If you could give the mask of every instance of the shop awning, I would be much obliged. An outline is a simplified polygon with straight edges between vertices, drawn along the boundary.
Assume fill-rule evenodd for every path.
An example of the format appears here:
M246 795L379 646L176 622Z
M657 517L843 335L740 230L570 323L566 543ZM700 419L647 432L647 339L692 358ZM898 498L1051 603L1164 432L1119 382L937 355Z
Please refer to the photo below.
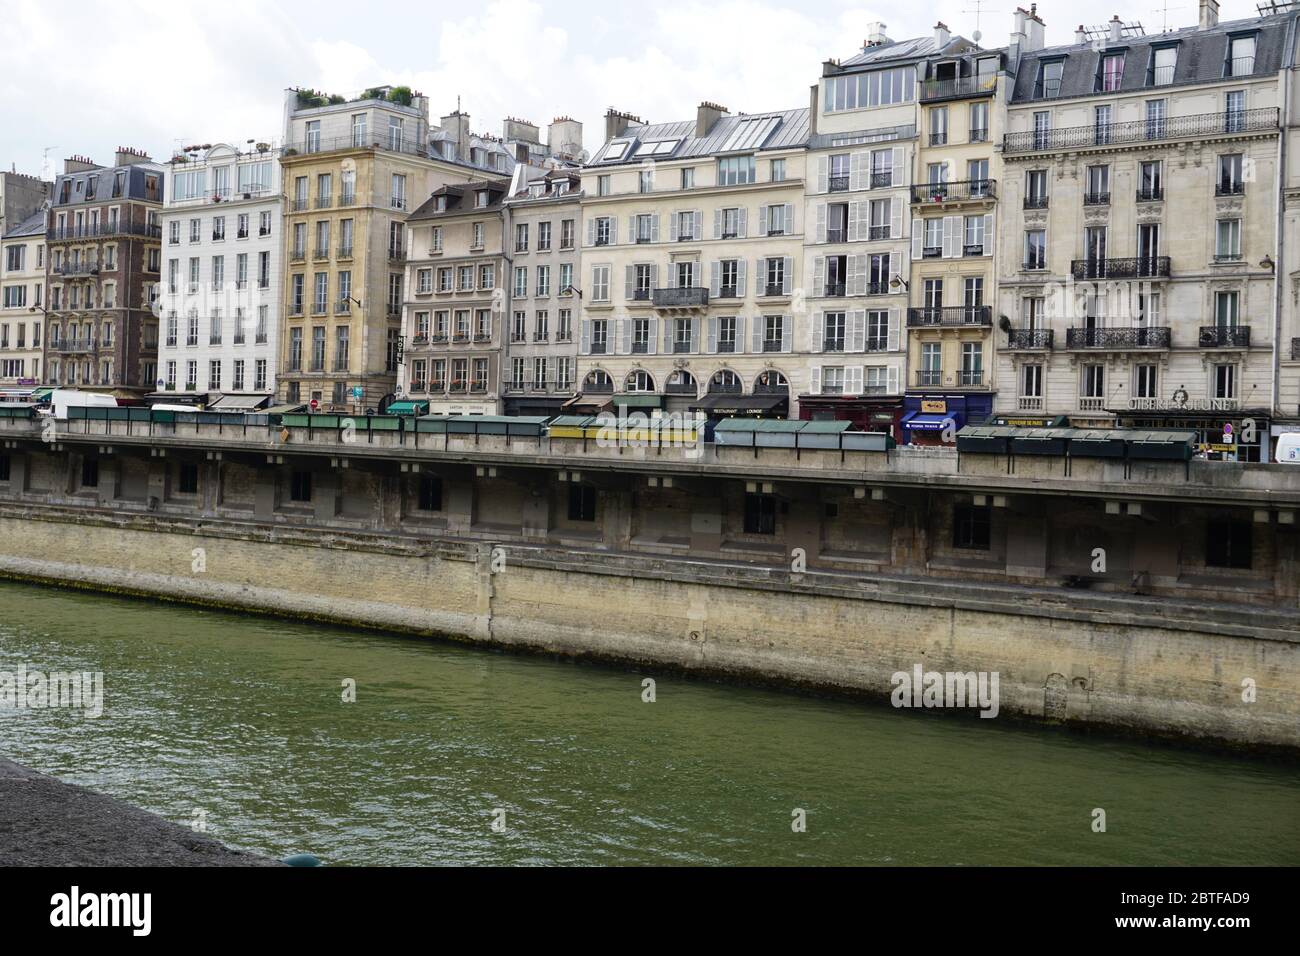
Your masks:
M662 407L663 396L648 394L619 394L612 397L613 405L634 408L656 409Z
M428 401L404 401L391 403L387 408L385 414L392 416L422 416L428 414L430 405Z
M788 403L788 398L784 395L773 394L761 395L745 395L730 393L711 393L689 407L693 410L699 410L718 415L741 415L769 411Z
M42 402L48 399L55 389L52 387L42 387L34 390L31 394L30 399L34 402Z
M232 412L244 412L258 410L262 408L270 402L271 398L270 394L226 394L221 396L208 407L211 411Z
M964 415L959 412L944 414L912 412L903 417L899 423L902 427L917 431L939 432L949 428L961 429L964 423Z

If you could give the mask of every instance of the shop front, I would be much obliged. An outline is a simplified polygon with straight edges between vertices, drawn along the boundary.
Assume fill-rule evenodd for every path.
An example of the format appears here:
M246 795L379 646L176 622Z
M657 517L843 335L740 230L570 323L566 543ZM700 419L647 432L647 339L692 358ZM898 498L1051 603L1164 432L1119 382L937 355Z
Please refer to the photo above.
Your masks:
M993 393L909 394L904 399L903 417L900 422L903 444L930 445L952 444L945 440L945 433L950 435L969 424L980 425L992 416Z
M1213 409L1210 402L1200 403L1206 407L1192 408L1190 402L1175 407L1137 410L1115 411L1118 427L1125 428L1164 430L1187 430L1197 433L1196 455L1211 460L1258 463L1271 461L1270 449L1272 434L1271 413L1265 409Z
M899 397L883 397L873 398L857 396L804 395L799 398L799 419L807 421L847 421L851 423L851 430L855 432L876 432L890 435L896 441L900 441L900 423L904 413L903 399Z

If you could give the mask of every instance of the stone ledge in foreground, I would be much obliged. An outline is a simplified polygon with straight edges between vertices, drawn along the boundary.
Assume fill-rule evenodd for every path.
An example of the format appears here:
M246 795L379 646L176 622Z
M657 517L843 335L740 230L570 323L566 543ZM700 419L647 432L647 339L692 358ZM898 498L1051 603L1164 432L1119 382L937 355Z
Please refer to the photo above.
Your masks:
M120 801L68 783L0 758L0 866L223 866L279 866L279 861L229 848L211 838Z

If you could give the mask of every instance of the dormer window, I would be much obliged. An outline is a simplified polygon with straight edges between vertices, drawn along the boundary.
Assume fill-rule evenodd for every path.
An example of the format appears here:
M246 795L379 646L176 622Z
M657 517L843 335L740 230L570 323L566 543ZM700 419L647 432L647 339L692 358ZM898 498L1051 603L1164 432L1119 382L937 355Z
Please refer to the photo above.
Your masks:
M447 196L438 196L435 201L435 208L437 212L446 212L447 208Z
M1148 77L1148 85L1153 86L1169 85L1174 82L1178 51L1176 46L1153 47L1150 71Z
M489 205L490 199L490 193L485 190L477 191L476 198L476 204L477 208L485 208Z
M1119 92L1123 76L1125 57L1124 53L1112 53L1101 56L1097 81L1097 90L1101 92Z
M540 198L544 196L546 192L546 188L545 184L534 184L529 187L529 194L531 198Z
M1041 61L1034 91L1035 98L1054 98L1060 95L1064 61L1060 60Z
M559 180L554 185L554 192L557 196L569 193L570 184L568 180Z
M1239 36L1230 38L1228 46L1228 57L1225 67L1224 76L1230 77L1251 76L1255 71L1256 36L1252 34L1247 36Z

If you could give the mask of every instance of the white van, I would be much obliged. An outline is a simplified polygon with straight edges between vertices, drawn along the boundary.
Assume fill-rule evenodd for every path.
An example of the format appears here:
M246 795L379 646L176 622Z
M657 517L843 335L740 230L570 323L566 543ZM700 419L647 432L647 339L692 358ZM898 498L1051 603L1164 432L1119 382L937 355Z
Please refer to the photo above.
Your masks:
M1279 436L1275 455L1277 463L1293 465L1300 465L1300 433L1289 433Z
M87 392L69 389L56 389L51 394L50 401L55 419L67 420L69 407L117 407L118 401L112 396L99 393Z

